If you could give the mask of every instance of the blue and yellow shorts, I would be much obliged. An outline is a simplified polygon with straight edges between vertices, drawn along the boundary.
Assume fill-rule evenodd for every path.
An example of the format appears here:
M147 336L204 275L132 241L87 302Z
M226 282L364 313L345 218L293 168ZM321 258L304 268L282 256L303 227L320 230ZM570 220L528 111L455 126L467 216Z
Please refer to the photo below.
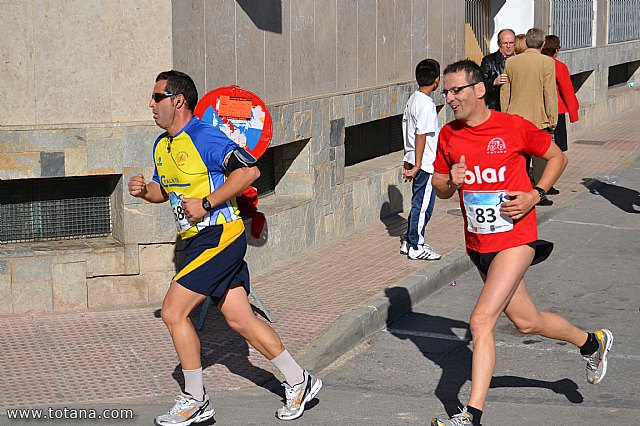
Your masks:
M247 245L243 222L239 219L225 224L208 226L193 237L183 241L183 256L184 260L182 269L175 275L174 280L187 289L212 298L213 302L217 305L230 287L235 284L242 284L248 294L250 290L250 280L248 267L244 259Z

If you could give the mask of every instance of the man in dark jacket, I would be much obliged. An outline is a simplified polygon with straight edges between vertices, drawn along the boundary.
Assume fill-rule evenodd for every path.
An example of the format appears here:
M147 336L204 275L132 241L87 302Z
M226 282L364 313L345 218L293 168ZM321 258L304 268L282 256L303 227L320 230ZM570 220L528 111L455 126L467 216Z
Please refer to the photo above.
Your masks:
M481 68L486 89L485 101L488 107L501 112L500 103L500 87L507 81L507 77L504 73L505 62L507 58L513 56L515 51L515 32L510 29L502 29L498 34L498 40L499 50L484 57L481 63Z

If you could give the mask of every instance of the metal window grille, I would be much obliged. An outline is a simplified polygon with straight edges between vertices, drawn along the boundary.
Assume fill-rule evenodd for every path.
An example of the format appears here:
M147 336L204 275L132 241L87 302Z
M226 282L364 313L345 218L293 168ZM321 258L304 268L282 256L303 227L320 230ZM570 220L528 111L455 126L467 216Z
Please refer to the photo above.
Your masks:
M345 128L345 165L348 166L404 149L404 144L402 134L402 115L399 115L391 117Z
M640 39L640 0L610 0L609 5L609 26L608 43L615 43Z
M490 54L489 47L491 36L490 30L491 32L490 0L465 0L465 21L472 29L477 43L484 55Z
M111 219L110 194L112 193L119 176L96 176L90 177L39 179L0 181L0 243L10 243L73 239L88 237L105 236L111 234Z
M592 0L551 0L551 34L557 35L560 39L563 50L567 50L592 46L593 36L594 4Z

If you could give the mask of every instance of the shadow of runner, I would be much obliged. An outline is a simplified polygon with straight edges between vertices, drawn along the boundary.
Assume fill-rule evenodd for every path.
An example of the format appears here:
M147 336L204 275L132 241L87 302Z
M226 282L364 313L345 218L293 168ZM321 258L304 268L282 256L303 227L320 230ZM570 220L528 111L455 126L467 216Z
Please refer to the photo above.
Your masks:
M464 406L459 398L460 391L467 381L471 381L472 351L469 346L471 336L468 323L444 317L414 312L412 310L410 297L406 289L401 287L385 288L385 294L391 302L388 318L398 318L392 314L400 312L409 312L399 318L387 323L387 331L400 339L410 339L423 355L441 368L442 373L435 390L436 397L440 400L449 416L459 413ZM492 377L490 388L546 388L563 395L572 403L583 403L583 397L578 390L577 384L571 380L566 378L554 382L510 376Z
M589 190L591 194L600 195L612 204L622 210L628 213L640 213L640 194L638 191L624 187L603 182L597 179L591 178L582 178L582 184Z

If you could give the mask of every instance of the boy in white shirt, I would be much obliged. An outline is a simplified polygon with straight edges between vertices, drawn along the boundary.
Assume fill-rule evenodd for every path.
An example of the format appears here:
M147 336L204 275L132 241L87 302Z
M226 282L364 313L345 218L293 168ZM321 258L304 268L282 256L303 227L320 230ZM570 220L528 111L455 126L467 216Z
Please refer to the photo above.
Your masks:
M411 208L408 220L408 227L403 239L400 252L413 260L439 260L442 256L436 252L425 241L425 229L433 211L435 200L435 194L431 182L433 171L433 163L435 159L439 129L436 107L430 95L438 87L440 80L440 65L435 59L424 59L416 67L416 79L419 86L418 90L412 94L407 102L403 116L402 124L404 143L404 165L402 173L405 182L412 181L412 193Z

